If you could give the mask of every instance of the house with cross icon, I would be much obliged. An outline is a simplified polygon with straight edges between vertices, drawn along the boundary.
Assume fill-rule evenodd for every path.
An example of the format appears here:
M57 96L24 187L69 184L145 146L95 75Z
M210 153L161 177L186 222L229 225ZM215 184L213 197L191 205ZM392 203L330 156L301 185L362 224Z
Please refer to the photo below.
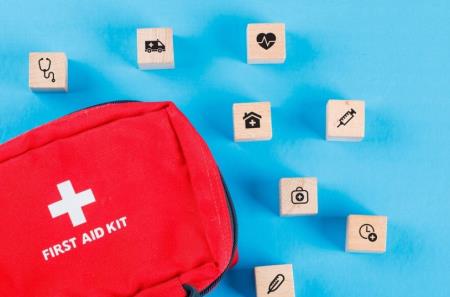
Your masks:
M269 140L272 138L271 111L270 102L233 103L233 118L234 140L237 141L246 141Z
M245 122L245 128L249 129L254 128L260 128L260 125L261 115L258 114L254 112L251 112L247 113L246 111L243 118Z

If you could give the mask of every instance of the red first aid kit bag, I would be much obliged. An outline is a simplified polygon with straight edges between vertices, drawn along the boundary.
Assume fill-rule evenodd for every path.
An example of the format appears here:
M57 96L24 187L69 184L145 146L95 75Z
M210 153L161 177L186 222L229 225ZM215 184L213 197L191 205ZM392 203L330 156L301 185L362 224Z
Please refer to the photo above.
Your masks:
M115 102L84 109L30 131L0 146L0 297L171 297L198 296L208 293L218 282L226 270L237 262L235 217L232 204L218 168L206 144L181 112L171 103Z

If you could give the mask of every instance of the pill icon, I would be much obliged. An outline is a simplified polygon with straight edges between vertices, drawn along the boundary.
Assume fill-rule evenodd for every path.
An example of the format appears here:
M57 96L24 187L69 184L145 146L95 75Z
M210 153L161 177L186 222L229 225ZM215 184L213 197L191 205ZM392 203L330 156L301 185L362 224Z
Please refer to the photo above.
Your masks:
M268 294L272 293L278 290L285 280L285 276L281 274L277 274L279 275L276 275L274 279L273 279L269 285L268 290Z

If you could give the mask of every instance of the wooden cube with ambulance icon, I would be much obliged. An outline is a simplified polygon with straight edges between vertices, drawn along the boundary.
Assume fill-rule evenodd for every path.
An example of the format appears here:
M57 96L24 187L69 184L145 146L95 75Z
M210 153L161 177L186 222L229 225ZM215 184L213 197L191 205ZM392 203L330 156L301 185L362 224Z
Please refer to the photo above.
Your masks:
M173 33L172 28L141 28L137 30L137 60L139 68L143 70L158 69L168 69L175 68L174 54Z

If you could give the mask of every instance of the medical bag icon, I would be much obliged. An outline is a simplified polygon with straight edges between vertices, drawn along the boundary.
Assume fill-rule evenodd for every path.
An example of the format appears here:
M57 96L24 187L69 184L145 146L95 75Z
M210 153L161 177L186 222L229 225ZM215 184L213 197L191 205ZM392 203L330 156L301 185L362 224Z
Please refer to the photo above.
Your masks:
M308 191L304 190L302 187L297 187L296 189L291 192L291 200L293 204L306 204L309 202Z

